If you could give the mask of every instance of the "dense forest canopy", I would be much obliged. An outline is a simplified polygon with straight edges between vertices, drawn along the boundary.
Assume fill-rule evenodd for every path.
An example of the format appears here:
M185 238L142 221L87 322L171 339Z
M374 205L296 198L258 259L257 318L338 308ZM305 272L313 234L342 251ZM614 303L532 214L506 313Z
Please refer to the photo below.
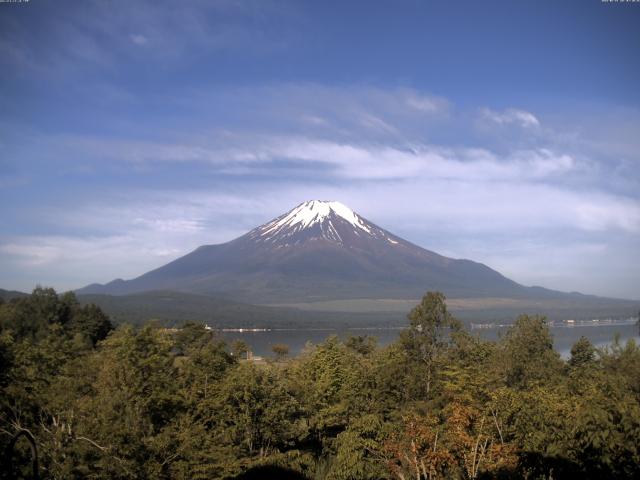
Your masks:
M0 303L0 445L3 455L0 476L32 478L30 439L37 449L40 478L163 478L192 479L235 478L261 466L282 467L310 479L638 478L640 468L640 348L632 341L597 350L585 337L576 342L566 362L553 350L552 338L544 318L521 315L503 338L493 343L473 336L448 312L442 294L429 292L409 314L409 325L394 343L382 348L369 336L352 337L342 342L332 336L319 345L309 345L301 355L290 359L286 345L276 346L273 359L261 362L246 361L248 346L239 342L229 346L205 326L189 322L179 329L167 329L153 323L137 329L123 324L115 330L107 316L96 306L80 306L73 294L38 288L29 296Z

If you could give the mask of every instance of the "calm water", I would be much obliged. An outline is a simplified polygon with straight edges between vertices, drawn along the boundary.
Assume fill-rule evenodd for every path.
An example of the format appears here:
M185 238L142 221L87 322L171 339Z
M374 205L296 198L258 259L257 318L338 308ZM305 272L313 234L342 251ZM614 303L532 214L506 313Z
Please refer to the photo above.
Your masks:
M385 345L397 340L401 327L393 329L360 328L348 329L328 329L306 330L299 329L262 331L256 332L222 332L222 336L229 342L238 339L243 340L252 347L254 355L267 357L273 355L271 348L274 344L283 343L289 345L291 355L297 355L308 341L315 344L322 342L331 335L336 335L342 339L352 336L363 335L376 336L379 345ZM637 325L629 324L623 325L551 327L555 347L563 357L567 357L572 345L583 335L591 340L596 346L603 346L612 342L615 335L619 333L621 342L625 343L628 339L634 338L636 342L640 342ZM472 333L483 338L494 340L505 333L506 328L496 328L483 330L473 330Z

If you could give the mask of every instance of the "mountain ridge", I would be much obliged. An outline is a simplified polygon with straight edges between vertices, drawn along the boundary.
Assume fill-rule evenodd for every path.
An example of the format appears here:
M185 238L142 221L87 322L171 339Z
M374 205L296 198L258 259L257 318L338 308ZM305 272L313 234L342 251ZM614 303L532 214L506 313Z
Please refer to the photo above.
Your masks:
M78 294L98 294L123 295L155 290L171 290L204 295L223 295L235 300L252 303L274 303L352 298L417 298L427 290L439 290L451 297L459 297L562 298L572 294L536 287L525 287L483 264L471 260L449 258L409 242L374 224L339 202L310 200L226 243L200 246L193 251L169 263L130 280L117 279L104 285L93 284L78 290Z

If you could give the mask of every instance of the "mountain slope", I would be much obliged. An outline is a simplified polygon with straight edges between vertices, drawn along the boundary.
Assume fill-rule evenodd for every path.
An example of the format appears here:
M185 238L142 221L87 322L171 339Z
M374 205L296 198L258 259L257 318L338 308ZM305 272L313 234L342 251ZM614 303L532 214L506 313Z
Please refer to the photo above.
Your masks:
M307 201L281 216L228 243L203 246L172 262L129 281L119 279L105 285L91 284L77 293L122 295L153 290L169 290L208 295L223 295L249 303L268 303L350 298L417 298L427 290L439 290L451 297L472 297L549 298L565 294L548 290L524 287L482 264L467 260L451 259L417 246L375 225L338 202Z
M406 313L420 300L336 300L318 303L278 306L250 305L210 296L168 291L151 291L135 294L114 296L98 294L79 295L78 299L82 304L93 303L98 305L117 323L141 324L153 318L166 326L178 326L187 321L205 322L215 328L327 329L364 327L371 328L406 326ZM490 299L447 299L449 309L459 320L478 323L485 322L508 323L522 313L546 315L550 320L605 318L609 317L620 318L629 317L637 313L638 302L616 301L594 297L581 296L574 299Z
M29 294L23 292L11 290L13 291L11 291L3 289L0 289L0 299L4 300L5 301L9 301L16 298L20 298L27 297Z
M328 328L364 326L386 326L403 324L406 312L317 312L305 311L295 308L277 307L245 304L210 296L168 291L151 291L135 294L114 296L101 294L78 295L78 299L83 304L93 303L101 307L115 323L125 323L140 324L153 319L166 326L179 326L186 321L204 322L215 328L298 328L302 325L306 328Z

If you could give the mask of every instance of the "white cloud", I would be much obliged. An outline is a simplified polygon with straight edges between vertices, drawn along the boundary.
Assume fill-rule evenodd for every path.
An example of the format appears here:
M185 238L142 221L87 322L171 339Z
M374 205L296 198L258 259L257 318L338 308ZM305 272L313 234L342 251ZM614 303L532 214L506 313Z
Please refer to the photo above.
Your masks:
M130 278L168 262L186 253L182 244L179 248L165 237L140 236L132 234L98 237L58 236L25 236L9 239L7 243L0 245L0 261L14 273L15 288L30 289L37 284L52 285L59 290L77 288L95 281L104 282L120 277Z
M640 203L630 200L623 202L609 198L602 198L597 202L581 202L576 205L574 209L578 226L586 230L602 231L612 229L620 229L633 232L640 232Z
M440 178L462 180L492 180L539 179L569 172L577 167L575 160L567 154L558 154L547 149L516 151L502 158L489 150L474 148L454 148L415 144L403 148L386 145L341 143L304 137L261 138L253 143L249 138L244 143L245 151L239 148L227 150L227 154L211 153L209 158L215 161L224 158L241 162L269 162L279 159L323 163L333 167L325 174L354 179L376 179L383 180L412 178L416 176L433 179Z
M414 89L406 88L383 89L367 85L340 87L315 84L281 84L262 87L188 90L169 99L178 107L197 113L187 121L211 121L211 113L224 105L229 112L222 129L231 130L235 129L246 133L251 130L276 134L303 134L335 138L370 138L385 139L420 135L425 127L440 125L451 118L449 102L443 98L425 95ZM242 112L251 112L249 116Z
M365 112L360 115L360 123L364 126L371 129L394 134L398 132L397 128L391 125L380 118L374 115Z
M532 228L567 225L580 230L597 231L608 229L636 232L640 230L640 206L635 200L596 189L569 187L572 177L579 183L585 175L591 175L591 166L567 153L557 152L549 148L522 149L500 154L485 148L449 147L418 143L406 144L340 142L303 136L246 135L235 134L210 139L201 144L166 144L147 142L112 141L97 139L64 139L66 143L82 149L85 156L101 155L114 161L139 163L168 162L197 163L205 172L209 165L219 174L263 176L266 180L280 177L272 167L282 160L312 171L311 180L319 184L340 181L393 182L393 188L385 192L384 198L412 200L407 195L424 196L424 191L438 192L439 197L429 196L433 204L453 193L464 203L447 200L441 220L474 226L482 224L502 229L524 228L528 222ZM147 203L138 206L124 218L136 219L129 228L146 227L160 232L175 231L195 233L206 230L204 219L209 217L198 207L180 209L178 201L169 212ZM294 199L292 204L307 199L305 195ZM113 215L115 221L122 221L123 215ZM378 188L367 184L366 190ZM290 191L293 185L289 184L284 188ZM282 205L282 209L289 208L293 205Z
M500 112L492 110L488 108L483 108L480 112L483 118L489 121L500 125L515 124L525 128L539 127L540 123L537 117L533 114L527 111L518 109L510 108Z
M541 179L580 170L581 166L570 154L555 152L546 148L518 150L501 156L485 148L454 148L428 144L412 143L401 144L342 142L303 136L251 135L237 135L208 138L200 144L178 144L114 140L79 137L63 137L54 139L55 150L78 156L106 158L114 162L131 162L137 164L152 164L156 162L168 162L210 164L223 171L262 174L269 176L270 172L261 167L282 160L301 164L328 165L321 174L325 178L378 179L382 180L410 178L419 175L429 178L444 178L464 180L488 180ZM384 124L375 124L375 128L386 129L391 127Z
M327 126L328 124L327 120L319 116L313 115L308 115L304 114L300 118L303 122L308 123L315 126Z
M133 43L137 45L142 46L146 45L149 41L147 37L141 34L132 34L131 33L130 38Z
M50 264L58 259L62 256L62 252L54 246L43 244L36 245L21 241L18 243L8 243L0 246L0 253L19 258L22 263L26 266L37 266ZM38 241L42 239L35 239Z
M418 94L410 91L405 91L405 101L408 106L419 111L430 114L447 112L450 104L445 99Z
M133 224L147 227L160 233L175 232L193 234L203 230L202 221L198 219L186 219L182 218L178 219L152 218L134 218Z

